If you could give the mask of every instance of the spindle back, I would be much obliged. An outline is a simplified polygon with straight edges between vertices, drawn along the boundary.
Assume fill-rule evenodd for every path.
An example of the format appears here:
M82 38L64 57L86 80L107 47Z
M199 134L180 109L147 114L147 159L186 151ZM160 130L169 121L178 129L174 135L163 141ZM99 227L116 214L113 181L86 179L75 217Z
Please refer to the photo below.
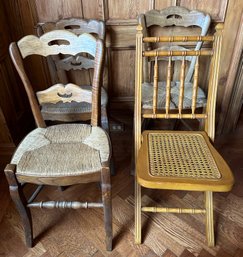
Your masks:
M136 66L135 113L135 127L139 130L136 134L141 134L141 118L190 119L205 119L205 130L211 139L214 139L215 110L217 89L218 82L219 66L221 46L222 36L222 25L217 25L215 36L189 36L159 37L143 37L142 31L143 29L141 25L138 25L136 39ZM210 72L209 80L207 105L205 109L204 113L197 113L196 108L198 85L198 80L201 73L199 73L200 63L200 59L203 56L207 56L211 57ZM143 112L142 108L142 84L144 80L142 71L143 63L147 57L155 57L155 62L153 76L153 109ZM206 42L205 41L213 42L212 49L202 50L187 50L189 51L179 50L174 51L156 50L144 51L144 44L150 42L195 42L195 44ZM196 61L195 66L195 71L193 77L192 96L192 100L190 113L183 112L183 106L185 82L185 69L186 67L185 62L187 56L195 56ZM173 58L178 56L182 58L180 70L179 92L178 103L177 102L178 110L171 111L170 107L171 87L173 68L171 64ZM166 90L165 88L166 99L164 109L158 109L158 77L159 65L158 58L160 57L168 57L168 61L166 79Z
M197 10L189 10L183 7L177 6L173 6L160 10L150 10L144 14L140 14L138 18L138 22L143 28L142 32L144 37L153 36L149 28L155 25L163 28L168 27L196 27L200 28L200 32L196 32L201 36L205 36L207 34L211 21L210 15L204 13ZM188 57L187 61L190 61L190 64L185 74L185 82L191 82L193 75L195 64L197 59L193 57ZM148 57L144 63L145 82L150 82L150 62L155 60ZM169 44L162 47L165 48L167 47L178 50L183 48L174 42L185 44L180 41L161 41ZM157 42L152 41L144 43L144 50L154 49L159 47L155 47ZM198 41L195 46L194 50L199 50L202 46L202 41ZM169 45L173 44L173 46Z

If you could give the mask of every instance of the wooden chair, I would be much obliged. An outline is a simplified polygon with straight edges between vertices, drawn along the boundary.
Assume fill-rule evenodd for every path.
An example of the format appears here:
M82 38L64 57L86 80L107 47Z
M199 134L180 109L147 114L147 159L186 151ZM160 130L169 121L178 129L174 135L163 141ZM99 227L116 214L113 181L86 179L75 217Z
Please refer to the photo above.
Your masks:
M173 6L160 10L150 10L144 14L140 14L138 18L138 22L143 28L142 32L144 37L151 36L155 36L154 33L159 33L154 29L157 27L161 27L165 29L170 29L169 34L173 37L173 31L176 27L180 27L182 35L185 35L185 31L181 27L189 27L191 31L201 36L206 36L211 20L209 15L195 10L191 11L183 7ZM144 59L143 65L144 81L142 85L143 96L142 100L144 109L151 110L153 101L153 88L152 73L155 57L148 57ZM195 66L196 58L195 56L187 56L186 59L188 68L185 75L185 86L184 90L185 92L183 105L184 109L191 109L192 95L191 96L192 80ZM181 41L179 46L177 42L163 42L164 45L159 47L159 42L149 42L144 44L144 50L150 50L154 49L158 50L186 50L192 47ZM176 76L176 71L171 84L171 94L170 109L177 109L176 101L178 102L180 82ZM158 91L159 99L157 108L161 109L165 101L166 97L164 93L165 92L166 82L159 79L158 86ZM198 91L198 95L196 105L197 108L205 106L206 98L204 91L199 86ZM179 56L172 59L172 65L175 66L177 61L181 61L181 57ZM203 42L198 42L193 50L200 50ZM164 60L164 57L159 57L158 61ZM199 27L202 32L197 32ZM167 33L163 31L163 35Z
M141 24L137 27L136 44L135 113L135 149L136 171L135 196L135 243L141 244L141 212L192 213L190 214L205 213L206 217L206 230L208 245L214 247L213 202L213 192L223 192L231 190L234 180L230 169L226 163L210 142L214 141L215 119L215 111L222 35L222 25L218 25L214 36L202 36L147 37L143 37ZM205 192L205 207L201 209L194 209L151 207L142 207L141 200L141 187L153 189L188 190ZM205 125L204 131L176 131L146 130L141 132L141 122L143 118L172 119L205 119ZM211 50L171 51L159 51L155 50L147 51L143 51L145 43L152 42L179 42L177 41L198 42L213 42L213 47ZM153 92L153 109L149 111L142 109L142 94L143 74L142 76L143 63L147 57L155 57ZM198 84L199 77L204 76L203 73L199 73L199 67L204 56L212 57L210 71L207 102L205 112L201 113L196 113L196 107ZM183 109L185 90L185 60L187 56L196 56L195 71L193 77L191 113L185 113ZM180 84L178 104L178 113L172 112L170 105L172 72L172 58L179 56L183 57L181 64L180 75ZM162 110L158 108L159 97L158 94L158 58L162 56L168 57L168 61L165 92L166 96L166 100Z
M48 67L50 72L51 79L53 84L60 82L66 84L71 81L85 89L91 91L92 79L93 76L92 71L94 68L94 61L92 57L86 54L81 55L79 54L75 56L53 56L47 58ZM56 30L67 30L79 35L86 33L92 34L93 36L97 37L105 42L105 25L103 21L93 20L89 20L74 18L64 19L55 22L38 23L37 30L38 37L44 33ZM91 118L91 104L84 102L78 103L72 102L63 104L61 101L55 104L45 103L41 104L41 110L44 120L61 121L66 121L70 122L82 120L87 120ZM107 131L109 131L109 126L107 114L107 108L108 98L106 90L103 86L107 87L107 70L105 67L104 72L103 84L101 91L101 126Z
M52 208L73 208L73 209L94 207L104 209L104 214L106 237L106 246L107 250L112 250L112 221L111 198L111 189L109 163L110 159L110 141L107 132L99 127L100 111L100 97L104 50L103 41L96 39L91 35L85 34L78 36L68 31L62 30L56 30L44 34L40 37L29 35L24 37L16 43L11 43L10 48L10 54L13 62L23 82L37 126L37 128L30 132L23 140L18 147L10 163L5 167L5 172L9 185L10 194L23 220L27 247L32 247L32 223L29 207ZM94 57L94 76L92 86L92 91L81 88L74 84L70 84L64 85L60 83L54 85L44 91L38 92L36 97L30 81L25 71L23 61L27 56L34 55L47 56L61 54L75 56L81 53L86 53ZM101 182L102 202L56 201L33 202L39 191L39 188L28 201L23 194L22 188L22 184L29 183L40 185L45 185L64 186L82 183L97 182ZM40 111L39 104L48 103L55 103L60 101L64 103L73 101L78 103L82 101L92 104L91 117L91 124L60 124L47 127Z

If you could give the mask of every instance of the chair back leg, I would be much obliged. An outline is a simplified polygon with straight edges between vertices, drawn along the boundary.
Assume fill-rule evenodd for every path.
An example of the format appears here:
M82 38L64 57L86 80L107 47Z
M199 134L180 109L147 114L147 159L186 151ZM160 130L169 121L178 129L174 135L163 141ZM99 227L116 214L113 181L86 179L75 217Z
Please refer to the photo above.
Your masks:
M137 244L141 244L141 187L135 180L135 243Z
M110 171L109 167L103 167L101 173L101 183L102 197L104 212L105 234L106 232L106 247L107 251L111 251L112 249L112 212L111 193L110 173Z
M15 173L16 166L14 165L8 164L5 169L4 171L9 184L9 188L11 197L13 201L14 202L23 222L25 237L27 247L31 248L33 245L32 221L31 214L29 208L27 208L27 202L22 190L22 187L18 182L16 178Z
M208 245L209 247L213 247L215 245L214 230L214 226L213 209L213 192L211 191L206 191L205 194L205 200L206 218L206 232Z

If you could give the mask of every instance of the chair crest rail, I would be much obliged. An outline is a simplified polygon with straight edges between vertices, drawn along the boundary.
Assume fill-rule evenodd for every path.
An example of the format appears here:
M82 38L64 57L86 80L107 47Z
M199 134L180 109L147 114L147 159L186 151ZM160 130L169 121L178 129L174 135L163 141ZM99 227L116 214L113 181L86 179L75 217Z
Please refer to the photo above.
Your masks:
M165 42L191 42L200 41L204 42L207 41L211 42L214 41L214 36L161 36L159 37L144 37L143 40L144 43L148 43Z
M153 50L149 51L143 51L143 56L146 57L150 57L167 56L212 56L213 54L213 50L199 50L181 51L166 51Z

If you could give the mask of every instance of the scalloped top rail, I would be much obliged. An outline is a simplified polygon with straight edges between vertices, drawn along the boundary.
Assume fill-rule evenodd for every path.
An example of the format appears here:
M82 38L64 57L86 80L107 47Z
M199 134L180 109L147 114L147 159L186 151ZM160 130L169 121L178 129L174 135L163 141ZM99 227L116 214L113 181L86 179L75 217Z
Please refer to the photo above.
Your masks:
M97 41L92 35L85 33L78 36L73 33L69 31L63 30L56 30L46 33L40 37L35 36L33 35L29 35L24 37L17 43L22 56L24 58L30 55L40 55L45 56L61 54L66 54L75 55L82 52L87 53L95 57L96 51L96 45Z

